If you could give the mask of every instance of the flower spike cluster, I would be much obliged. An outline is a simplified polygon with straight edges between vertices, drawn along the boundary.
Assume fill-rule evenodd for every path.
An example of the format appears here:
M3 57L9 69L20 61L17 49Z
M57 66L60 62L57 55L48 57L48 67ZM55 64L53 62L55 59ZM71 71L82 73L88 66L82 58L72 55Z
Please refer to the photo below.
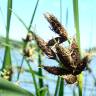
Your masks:
M42 65L43 68L50 73L55 75L60 76L69 84L72 84L76 82L77 80L77 75L78 75L86 68L88 61L88 56L85 56L85 57L81 59L80 54L79 48L77 43L75 39L73 39L72 44L71 42L67 48L63 46L62 45L63 42L67 41L69 42L68 38L68 34L66 30L62 25L57 19L56 17L48 13L46 14L44 14L44 16L47 20L51 26L52 31L53 31L59 35L58 37L53 38L47 42L46 42L41 38L33 33L32 34L37 43L37 44L42 51L43 52L50 58L48 59L53 59L59 61L60 61L61 65L60 67L53 66L52 68L52 66L48 66ZM54 46L54 49L52 49L52 46Z

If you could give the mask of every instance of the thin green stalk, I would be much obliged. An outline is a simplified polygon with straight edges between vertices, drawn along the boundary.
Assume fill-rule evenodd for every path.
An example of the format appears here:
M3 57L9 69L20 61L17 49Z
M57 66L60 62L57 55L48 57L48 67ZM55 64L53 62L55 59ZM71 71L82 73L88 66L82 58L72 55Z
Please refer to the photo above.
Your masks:
M79 18L78 5L78 0L73 0L73 5L74 19L74 23L76 31L76 37L79 48L80 50L80 36L79 23ZM78 82L79 92L79 96L82 96L83 82L83 74L81 73L78 78Z
M58 77L56 85L55 92L54 96L57 96L59 88L60 82L60 77Z
M20 69L17 75L17 82L19 79L20 75L22 67L23 67L24 56L22 57L23 59L21 60L21 64Z
M30 63L29 65L29 61L27 61L28 66L30 70L30 72L32 76L33 82L36 92L36 96L40 96L40 95L38 91L38 87L36 81L34 71L32 69Z
M38 64L40 67L42 63L41 54L42 53L38 52ZM39 78L39 87L42 88L43 86L43 79ZM42 73L42 69L40 68L38 68L38 72L39 76L43 77L41 76L43 76ZM39 51L40 51L40 50L39 49Z
M64 92L64 79L62 78L61 77L60 86L59 92L58 96L63 96Z
M8 71L9 71L13 70L10 68L12 68L11 57L10 49L7 45L5 48L5 51L4 59L3 63L2 70L5 69ZM10 27L11 15L11 11L8 9L12 9L12 0L8 0L7 7L7 19L6 32L6 44L9 44L9 31ZM9 79L10 80L11 80L12 74L10 74Z
M23 25L26 29L27 31L28 29L28 28L24 22L14 11L15 10L10 9L12 12L16 17L17 19L18 17L18 19Z
M25 23L23 21L19 16L15 14L15 15L23 25L24 25L28 32L29 32L34 19L36 11L38 6L39 0L37 0L37 3L36 3L34 11L30 22L29 27L27 27ZM24 60L24 56L23 55L22 61L20 65L20 71L23 65ZM23 49L26 47L27 43L28 42L24 42ZM19 80L20 73L19 71L17 80Z
M35 6L34 12L33 12L31 20L29 26L28 30L30 30L31 27L35 16L36 12L39 2L39 0L37 0L37 2Z
M7 39L9 39L9 34L10 24L11 18L11 14L12 12L8 9L12 9L12 0L8 0L7 11L7 21L6 32L7 30L6 35Z
M80 50L80 35L79 22L79 18L78 5L78 0L73 0L73 6L74 18L74 23L76 31L76 37L79 48Z

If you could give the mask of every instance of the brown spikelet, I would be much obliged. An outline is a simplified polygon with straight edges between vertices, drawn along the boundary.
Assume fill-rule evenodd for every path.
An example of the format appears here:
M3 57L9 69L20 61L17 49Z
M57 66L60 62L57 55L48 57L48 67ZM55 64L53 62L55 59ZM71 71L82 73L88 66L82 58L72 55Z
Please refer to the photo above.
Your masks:
M63 37L66 42L68 36L67 32L61 24L57 19L56 17L51 14L47 13L43 15L45 16L45 17L50 24L51 26L52 31L56 32L58 34L62 37Z
M88 60L88 56L85 56L78 65L76 69L74 74L78 75L79 74L87 67Z
M74 38L71 45L71 56L74 62L74 64L72 65L75 69L77 67L81 60L80 57L80 53L79 48L76 41L75 40Z
M26 37L27 38L22 40L25 42L30 42L33 38L32 34L33 33L29 32Z
M62 37L56 37L54 38L50 40L49 40L47 45L50 46L52 46L56 44L57 42L59 44L64 42L66 40Z
M70 54L70 50L67 48L63 48L62 46L58 45L56 45L56 47L57 55L61 62L63 63L64 67L65 67L70 70L73 70L72 66L71 68L71 63L73 63L73 61Z
M42 65L45 70L52 74L57 75L61 75L70 74L70 70L67 70L60 67L57 67L53 66L55 67L46 66Z
M37 44L44 53L51 59L55 59L56 57L56 56L53 50L48 46L47 45L47 44L43 39L36 35L35 34L35 39L37 43Z
M71 48L73 54L71 55L74 60L78 59L80 62L80 51L77 43L75 39L72 41ZM76 59L74 56L74 55L77 57Z
M30 47L26 47L26 49L25 47L23 51L24 55L24 56L29 57L31 57L33 54L33 49Z
M77 76L70 74L68 75L64 75L62 76L68 84L74 84L77 80Z

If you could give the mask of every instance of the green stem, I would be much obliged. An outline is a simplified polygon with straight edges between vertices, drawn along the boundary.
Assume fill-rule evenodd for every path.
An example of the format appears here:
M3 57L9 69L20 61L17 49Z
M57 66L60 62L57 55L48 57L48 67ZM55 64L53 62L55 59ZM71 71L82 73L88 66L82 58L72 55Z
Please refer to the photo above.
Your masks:
M40 52L38 52L38 64L40 67L42 63L41 56ZM43 79L39 78L39 85L41 89L43 86ZM43 77L42 76L42 69L40 68L39 67L38 72L39 76Z
M23 66L24 59L24 55L21 61L20 69L19 69L17 77L17 81L18 81L20 76L21 70Z
M58 77L56 85L55 92L54 96L57 96L59 87L58 87L60 84L60 77Z
M74 23L76 31L76 37L77 41L80 51L81 54L80 43L80 36L79 23L79 18L78 5L78 0L73 0L73 5L74 19ZM79 92L79 96L82 96L82 92L83 84L83 74L81 73L78 78L78 84Z
M36 96L40 96L39 91L38 93L38 88L35 77L34 72L31 67L29 63L29 61L27 61L28 66L32 76L33 82L36 92Z
M61 78L60 83L59 93L58 96L63 96L64 90L64 80L65 79Z

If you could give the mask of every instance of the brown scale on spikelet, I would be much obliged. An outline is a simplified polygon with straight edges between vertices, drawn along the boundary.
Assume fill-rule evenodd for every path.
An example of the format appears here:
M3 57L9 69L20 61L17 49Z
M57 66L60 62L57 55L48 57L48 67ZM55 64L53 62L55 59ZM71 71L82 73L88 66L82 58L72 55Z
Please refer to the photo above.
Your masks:
M61 77L65 79L65 81L69 84L74 84L77 80L77 76L70 74L68 75L64 75Z
M57 42L59 44L64 42L65 40L64 41L63 37L56 37L54 38L50 40L49 40L47 45L50 46L54 46Z
M80 51L76 41L74 38L73 41L71 45L71 56L74 62L72 66L73 66L73 73L71 74L77 75L81 73L87 65L88 61L88 56L85 56L82 60L80 56Z
M88 60L88 56L85 56L78 65L76 69L74 74L78 75L79 74L87 67Z
M42 65L43 68L50 73L56 75L64 75L72 73L69 71L71 70L67 70L60 67L57 67L53 66L55 67L46 66Z
M51 59L55 59L56 57L56 55L52 49L48 46L47 45L47 44L43 39L36 35L34 36L37 43L37 44L44 53Z
M45 17L50 24L51 26L52 31L56 32L58 34L62 37L63 37L63 38L65 42L68 38L68 35L65 29L57 19L56 17L51 14L47 13L43 15L45 16Z
M25 47L23 51L24 55L24 56L29 57L31 57L33 55L34 49L35 48L27 47L26 48Z
M70 54L70 50L68 48L64 48L61 46L57 44L55 47L56 47L56 49L57 55L60 60L65 68L66 68L72 71L74 69L71 67L71 63L73 63L73 61Z
M76 69L81 60L80 57L80 53L79 48L75 39L73 39L71 46L70 50L71 48L71 56L74 62L73 65L70 66L74 66L72 67Z

